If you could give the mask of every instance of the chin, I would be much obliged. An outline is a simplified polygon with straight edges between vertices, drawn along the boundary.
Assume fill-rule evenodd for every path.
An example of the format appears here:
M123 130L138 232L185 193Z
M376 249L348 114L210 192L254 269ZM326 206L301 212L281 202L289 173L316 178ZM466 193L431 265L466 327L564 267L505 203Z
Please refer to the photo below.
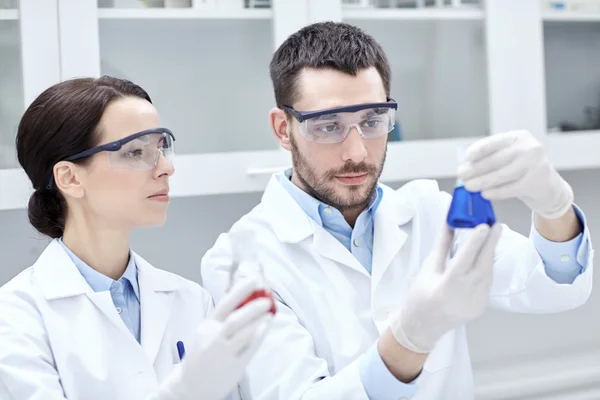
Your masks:
M166 221L167 217L167 213L161 214L154 213L153 215L148 215L141 218L139 220L138 226L141 227L159 227L164 225Z
M351 208L369 203L370 197L369 198L371 183L366 183L359 186L344 187L337 191L336 192L338 199L343 199L347 206L351 207Z

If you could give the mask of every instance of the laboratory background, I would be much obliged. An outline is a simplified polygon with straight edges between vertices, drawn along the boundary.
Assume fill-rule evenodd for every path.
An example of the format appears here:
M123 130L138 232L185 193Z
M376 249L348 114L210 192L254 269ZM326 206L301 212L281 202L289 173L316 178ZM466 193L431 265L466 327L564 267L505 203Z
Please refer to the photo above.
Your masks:
M43 90L56 82L74 77L109 75L129 79L147 89L161 115L162 123L176 134L176 174L171 178L172 199L165 227L136 231L132 248L158 267L200 282L200 259L220 234L258 203L271 174L291 165L290 154L279 148L268 124L268 111L275 104L267 68L272 54L287 36L309 23L328 20L351 22L375 37L387 53L392 67L392 97L398 101L396 128L389 136L388 157L381 180L395 188L414 178L438 178L443 189L451 192L455 183L456 149L486 135L514 129L528 129L545 145L552 161L575 190L575 203L585 211L593 239L600 229L600 0L71 0L0 0L0 286L33 263L49 242L30 227L25 209L32 187L16 161L14 142L19 118L34 98ZM596 274L594 291L586 306L555 315L517 315L490 311L467 327L478 399L600 399L600 274ZM518 201L493 202L499 220L528 236L530 212Z

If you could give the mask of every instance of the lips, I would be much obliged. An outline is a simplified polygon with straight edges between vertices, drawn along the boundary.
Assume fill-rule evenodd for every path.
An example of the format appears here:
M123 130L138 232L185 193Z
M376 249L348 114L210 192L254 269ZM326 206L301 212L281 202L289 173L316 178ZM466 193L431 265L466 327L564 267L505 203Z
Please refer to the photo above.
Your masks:
M170 189L164 189L162 190L157 192L147 197L151 198L164 196L168 196L169 190Z
M361 177L368 174L369 173L366 172L362 173L349 174L341 175L337 175L337 177L342 178L354 178Z
M336 179L340 182L345 185L360 185L364 183L367 179L368 177L368 173L364 173L362 174L340 175L336 176Z

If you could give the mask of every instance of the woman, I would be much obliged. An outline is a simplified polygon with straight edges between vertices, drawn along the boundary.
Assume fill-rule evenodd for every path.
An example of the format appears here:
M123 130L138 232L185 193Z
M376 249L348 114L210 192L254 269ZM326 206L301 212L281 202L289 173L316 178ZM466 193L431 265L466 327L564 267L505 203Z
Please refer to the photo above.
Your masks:
M235 310L256 289L256 282L248 281L235 286L214 311L209 294L197 284L153 267L130 249L129 236L135 227L162 225L165 221L169 200L169 178L173 173L173 133L160 125L157 113L146 91L129 81L108 77L97 79L76 79L57 84L46 90L31 104L20 122L16 141L19 161L35 188L28 205L29 221L37 230L53 239L34 265L0 288L0 399L219 399L229 395L237 397L237 382L264 335L269 319L270 300L254 300Z

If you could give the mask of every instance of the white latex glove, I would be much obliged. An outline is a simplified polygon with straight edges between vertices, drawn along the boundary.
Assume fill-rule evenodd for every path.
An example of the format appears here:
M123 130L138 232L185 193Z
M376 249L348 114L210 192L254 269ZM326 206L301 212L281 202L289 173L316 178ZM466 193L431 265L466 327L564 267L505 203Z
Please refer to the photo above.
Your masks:
M262 341L265 335L272 316L269 312L271 300L263 298L253 300L239 309L234 309L258 287L255 280L245 280L234 286L222 299L212 316L203 321L198 327L195 341L186 353L183 360L163 383L159 390L159 400L185 399L220 400L236 389L238 381L242 378L246 367Z
M490 200L514 198L518 198L530 208L541 216L548 219L558 218L564 215L573 204L573 192L571 187L558 173L548 160L543 146L527 131L511 131L511 132L493 135L475 142L467 151L465 159L466 163L459 168L458 179L462 180L467 190L475 192L482 191L482 196Z
M430 353L437 341L447 332L479 316L485 309L488 302L493 277L494 251L501 235L501 224L495 224L492 228L484 224L476 227L470 232L470 236L464 241L453 258L448 260L453 241L453 232L446 224L440 235L434 248L425 261L410 287L401 310L390 324L391 333L401 345L416 353Z

